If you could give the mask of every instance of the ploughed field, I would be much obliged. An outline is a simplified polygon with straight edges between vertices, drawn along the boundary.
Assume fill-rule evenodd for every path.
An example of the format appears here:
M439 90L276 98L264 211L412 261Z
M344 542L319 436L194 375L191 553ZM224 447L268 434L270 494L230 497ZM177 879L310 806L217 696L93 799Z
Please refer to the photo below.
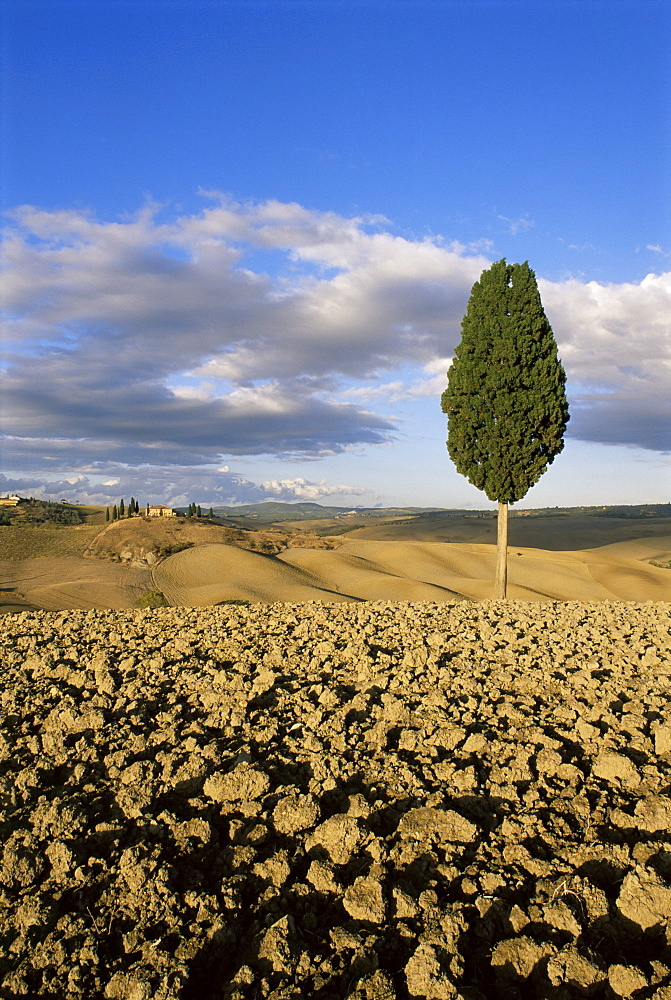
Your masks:
M2 853L0 860L0 996L134 1000L315 1000L419 998L671 998L671 646L668 603L399 603L278 604L142 611L30 612L4 618L0 738Z

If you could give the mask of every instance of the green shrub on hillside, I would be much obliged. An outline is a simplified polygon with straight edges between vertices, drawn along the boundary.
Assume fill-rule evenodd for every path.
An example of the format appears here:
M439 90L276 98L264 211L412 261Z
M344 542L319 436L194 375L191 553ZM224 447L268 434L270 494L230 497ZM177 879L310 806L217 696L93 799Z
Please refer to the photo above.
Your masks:
M31 498L20 502L16 507L10 508L5 513L12 523L36 524L41 523L46 523L64 525L76 525L81 524L83 520L78 510L71 506Z
M194 546L193 542L187 541L189 542L180 542L166 543L159 545L157 551L159 556L166 557Z
M163 593L159 591L146 591L136 602L136 608L152 609L166 607L170 607Z

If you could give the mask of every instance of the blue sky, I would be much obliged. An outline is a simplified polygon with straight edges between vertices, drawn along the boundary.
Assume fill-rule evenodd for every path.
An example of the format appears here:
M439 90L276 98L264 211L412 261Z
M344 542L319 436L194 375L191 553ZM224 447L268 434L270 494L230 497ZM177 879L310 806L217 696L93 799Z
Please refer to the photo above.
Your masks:
M216 503L308 499L329 503L488 506L487 499L458 475L448 459L439 400L472 284L494 259L530 260L567 369L571 418L564 452L519 506L669 501L669 430L671 255L671 7L660 0L384 0L239 0L48 0L6 0L2 8L2 205L6 218L3 289L7 316L2 490L109 502L131 493L151 501Z

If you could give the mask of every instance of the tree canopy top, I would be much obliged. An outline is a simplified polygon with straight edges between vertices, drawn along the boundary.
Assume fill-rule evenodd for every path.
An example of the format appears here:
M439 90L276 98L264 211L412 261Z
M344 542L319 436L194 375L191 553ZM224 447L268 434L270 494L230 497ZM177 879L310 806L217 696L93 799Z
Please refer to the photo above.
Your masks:
M482 272L480 279L473 286L462 325L462 336L448 374L448 384L440 403L448 418L448 451L458 471L493 501L512 504L523 497L563 448L563 437L569 416L564 386L566 379L549 322L545 314L534 274L528 264L508 264L504 258Z

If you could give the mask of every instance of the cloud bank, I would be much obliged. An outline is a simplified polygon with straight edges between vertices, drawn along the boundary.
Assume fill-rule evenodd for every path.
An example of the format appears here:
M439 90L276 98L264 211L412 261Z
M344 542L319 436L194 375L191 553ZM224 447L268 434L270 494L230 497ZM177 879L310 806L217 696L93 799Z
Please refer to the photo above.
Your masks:
M64 494L71 479L100 497L118 472L153 489L173 487L172 501L195 476L233 502L248 502L255 489L287 499L332 495L328 484L289 479L258 485L216 469L229 458L261 455L315 458L391 442L404 432L395 414L395 403L440 394L472 284L491 262L481 253L436 239L418 241L395 235L386 220L313 211L294 203L239 204L211 194L211 204L198 214L166 219L159 206L148 206L134 217L109 223L80 211L46 211L25 205L13 212L4 235L3 293L6 350L3 366L4 468ZM568 373L572 417L568 433L585 440L667 450L671 272L630 285L539 281L541 292Z
M371 490L342 483L331 484L324 480L312 481L301 477L284 480L272 480L258 484L232 471L201 468L196 470L177 466L166 469L147 467L140 469L119 468L117 478L102 481L87 475L78 475L59 480L36 476L9 477L0 473L0 495L13 494L38 497L56 502L66 499L86 504L114 506L123 497L126 503L133 495L142 506L159 500L173 506L187 506L193 502L215 506L235 506L272 500L284 502L308 501L340 505L344 502L370 507L381 506L380 498Z

